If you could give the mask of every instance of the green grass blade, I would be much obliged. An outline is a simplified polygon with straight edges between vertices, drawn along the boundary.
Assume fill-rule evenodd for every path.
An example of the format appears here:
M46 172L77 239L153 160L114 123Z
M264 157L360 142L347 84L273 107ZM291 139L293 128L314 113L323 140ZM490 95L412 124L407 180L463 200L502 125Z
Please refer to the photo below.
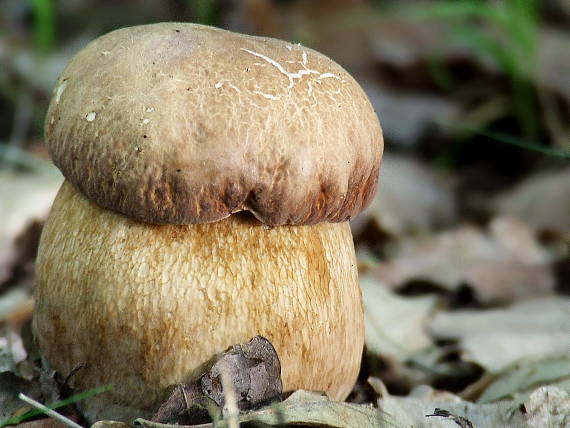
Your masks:
M478 0L457 0L452 2L448 1L438 2L424 6L417 5L395 12L395 14L408 19L433 19L458 20L465 24L466 19L480 18L483 22L493 24L497 30L505 35L505 40L510 49L516 50L519 55L526 61L535 54L538 20L538 16L536 0L506 0L495 5Z
M485 21L492 22L502 27L508 24L509 18L497 8L490 5L488 3L476 0L457 0L455 1L443 1L423 6L416 5L401 9L394 13L404 18L417 19L457 19L464 20L468 18L480 18Z
M111 385L107 385L78 394L73 395L64 400L59 401L47 406L49 409L57 409L80 401L101 393L106 392L112 389ZM15 425L32 418L44 414L42 411L35 409L16 416L0 421L0 428L11 425Z
M526 138L535 138L538 134L539 125L537 117L536 106L533 91L529 81L531 77L527 68L523 60L519 61L517 56L513 56L510 51L509 46L504 46L497 40L485 34L466 27L461 27L456 29L458 38L480 53L490 56L504 72L508 74L511 83L513 100L513 109L521 128L524 133Z
M34 17L34 34L35 44L37 51L44 55L52 51L55 39L55 30L53 8L52 0L31 0Z
M507 134L493 131L479 129L463 125L444 122L438 122L442 125L462 131L471 133L481 135L496 141L499 142L516 146L526 150L537 152L549 156L557 157L566 160L570 160L570 151L567 151L559 149L545 147L537 142L533 142L520 139Z
M503 28L514 54L519 55L519 60L531 65L533 64L536 53L538 34L539 18L536 0L508 0L502 4L503 14L508 17Z
M215 0L196 0L194 1L188 1L188 3L193 9L196 17L196 21L201 24L206 25L215 25L215 16L216 4Z
M457 39L481 54L486 54L505 72L512 78L520 75L521 71L518 63L514 57L510 54L508 47L502 45L500 41L489 35L472 28L461 26L457 26L455 29Z

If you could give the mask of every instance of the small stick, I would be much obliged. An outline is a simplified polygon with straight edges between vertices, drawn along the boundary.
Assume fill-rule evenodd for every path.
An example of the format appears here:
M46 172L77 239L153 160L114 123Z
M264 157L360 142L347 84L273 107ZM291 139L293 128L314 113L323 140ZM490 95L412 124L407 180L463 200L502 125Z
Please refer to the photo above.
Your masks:
M72 428L84 428L78 424L64 416L60 414L40 403L27 396L21 393L17 396L22 400L29 404L51 417L58 420Z
M225 406L227 409L227 419L229 428L238 428L239 426L238 420L239 410L237 405L236 394L229 375L226 370L220 370L222 387L224 392Z

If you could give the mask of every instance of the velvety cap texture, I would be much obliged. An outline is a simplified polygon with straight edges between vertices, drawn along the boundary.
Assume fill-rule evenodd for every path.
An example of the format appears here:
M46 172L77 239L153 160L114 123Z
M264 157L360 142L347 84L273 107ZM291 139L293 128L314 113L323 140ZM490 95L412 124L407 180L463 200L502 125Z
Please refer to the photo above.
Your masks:
M53 161L79 190L98 205L144 222L180 224L212 222L243 210L251 211L262 223L273 225L344 221L365 208L375 192L383 146L381 130L376 114L362 89L344 69L322 54L305 47L273 39L242 35L210 27L185 23L163 23L116 30L93 41L73 58L58 80L46 119L46 139Z

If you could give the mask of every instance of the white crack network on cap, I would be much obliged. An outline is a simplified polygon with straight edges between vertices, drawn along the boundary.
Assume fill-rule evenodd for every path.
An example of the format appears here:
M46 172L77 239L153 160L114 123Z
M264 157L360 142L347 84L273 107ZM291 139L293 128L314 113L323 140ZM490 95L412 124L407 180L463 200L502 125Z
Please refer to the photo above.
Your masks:
M340 79L339 76L332 73L322 73L318 71L306 68L307 58L306 52L303 52L301 64L304 68L292 73L287 71L280 63L275 60L257 52L248 49L242 48L240 49L252 55L253 55L262 59L276 68L277 70L288 78L289 82L287 89L291 89L295 83L295 79L301 79L305 75L318 75L317 79L322 79L331 78Z

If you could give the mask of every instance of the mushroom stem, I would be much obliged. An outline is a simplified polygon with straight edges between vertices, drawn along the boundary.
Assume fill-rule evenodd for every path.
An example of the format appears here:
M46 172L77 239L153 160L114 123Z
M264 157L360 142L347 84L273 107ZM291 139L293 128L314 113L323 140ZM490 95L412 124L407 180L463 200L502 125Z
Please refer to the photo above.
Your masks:
M187 380L198 373L210 358L233 344L244 342L257 335L265 336L274 344L281 361L284 390L304 389L324 391L334 399L344 399L350 391L358 373L363 343L362 304L351 233L348 223L324 223L308 226L286 226L267 229L251 215L234 215L214 223L187 225L148 225L104 209L87 200L67 180L60 190L42 235L37 266L37 304L34 327L42 352L53 368L65 376L81 363L86 366L70 379L73 387L82 390L105 384L115 384L112 391L88 401L99 417L113 417L114 408L127 407L151 411L164 399L168 386Z

